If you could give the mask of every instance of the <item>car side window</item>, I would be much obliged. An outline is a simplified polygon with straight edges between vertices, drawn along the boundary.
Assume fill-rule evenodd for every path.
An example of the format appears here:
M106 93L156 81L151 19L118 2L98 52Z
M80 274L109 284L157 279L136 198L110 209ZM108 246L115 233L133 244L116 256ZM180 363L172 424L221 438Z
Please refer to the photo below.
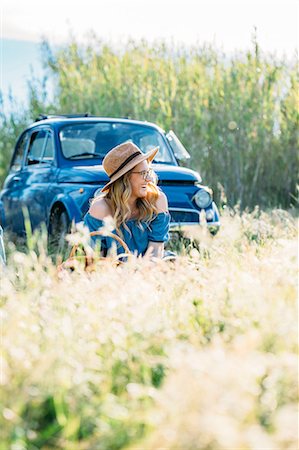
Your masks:
M52 163L54 159L54 153L53 136L50 130L41 130L40 131L34 132L31 136L27 157L26 164L28 165L44 163Z
M44 163L49 163L53 162L54 158L54 153L53 136L51 132L49 131L47 131L46 142L42 156L41 162Z
M24 156L24 153L27 145L29 134L25 133L20 140L17 145L17 147L11 165L11 170L15 172L20 170L21 169Z
M47 140L47 134L46 130L41 130L33 132L30 138L29 147L26 160L26 165L28 165L39 164L42 160L42 158L46 144Z

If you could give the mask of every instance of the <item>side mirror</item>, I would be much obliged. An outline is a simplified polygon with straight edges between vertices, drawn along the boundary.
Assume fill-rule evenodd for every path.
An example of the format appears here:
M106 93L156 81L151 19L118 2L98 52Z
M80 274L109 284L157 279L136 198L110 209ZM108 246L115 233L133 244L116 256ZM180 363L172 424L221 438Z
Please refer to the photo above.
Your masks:
M181 162L184 162L190 159L191 157L189 153L176 135L171 129L166 135L166 137L172 149L176 159Z

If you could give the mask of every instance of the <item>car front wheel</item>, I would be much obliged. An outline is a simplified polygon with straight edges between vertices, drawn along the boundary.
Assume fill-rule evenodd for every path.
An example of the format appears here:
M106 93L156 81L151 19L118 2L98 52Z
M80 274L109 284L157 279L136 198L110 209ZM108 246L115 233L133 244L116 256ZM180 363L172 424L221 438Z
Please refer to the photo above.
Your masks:
M68 215L66 211L63 207L57 207L52 210L50 218L49 231L49 253L51 254L64 253L67 248L66 236L70 231L71 223Z

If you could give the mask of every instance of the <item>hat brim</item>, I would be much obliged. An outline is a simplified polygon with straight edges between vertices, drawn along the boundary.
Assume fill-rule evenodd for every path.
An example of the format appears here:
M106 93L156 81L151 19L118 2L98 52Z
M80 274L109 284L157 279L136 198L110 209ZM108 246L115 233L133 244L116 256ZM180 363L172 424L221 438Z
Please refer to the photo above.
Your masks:
M101 190L101 192L103 192L107 191L114 182L137 165L145 160L149 162L151 162L159 151L159 147L157 147L144 154L141 154L128 163L127 165L114 175L111 179Z

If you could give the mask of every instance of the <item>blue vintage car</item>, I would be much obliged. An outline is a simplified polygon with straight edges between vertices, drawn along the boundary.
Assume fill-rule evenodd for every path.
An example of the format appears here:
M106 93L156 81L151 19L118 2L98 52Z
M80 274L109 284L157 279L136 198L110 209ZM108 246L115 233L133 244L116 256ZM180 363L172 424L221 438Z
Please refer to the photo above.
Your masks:
M190 156L173 131L166 133L158 126L151 123L119 118L110 118L94 117L86 114L75 116L43 116L25 130L17 140L8 175L0 195L0 224L20 236L25 231L23 210L28 210L33 230L45 222L50 235L62 235L68 228L71 221L80 222L88 209L90 199L109 180L102 166L102 161L106 153L116 145L129 140L138 145L141 150L145 152L154 147L159 146L159 151L152 165L158 177L158 183L168 198L171 217L171 229L184 225L198 224L204 218L211 232L216 233L220 225L218 209L212 198L212 191L201 183L201 177L197 172L179 165Z

